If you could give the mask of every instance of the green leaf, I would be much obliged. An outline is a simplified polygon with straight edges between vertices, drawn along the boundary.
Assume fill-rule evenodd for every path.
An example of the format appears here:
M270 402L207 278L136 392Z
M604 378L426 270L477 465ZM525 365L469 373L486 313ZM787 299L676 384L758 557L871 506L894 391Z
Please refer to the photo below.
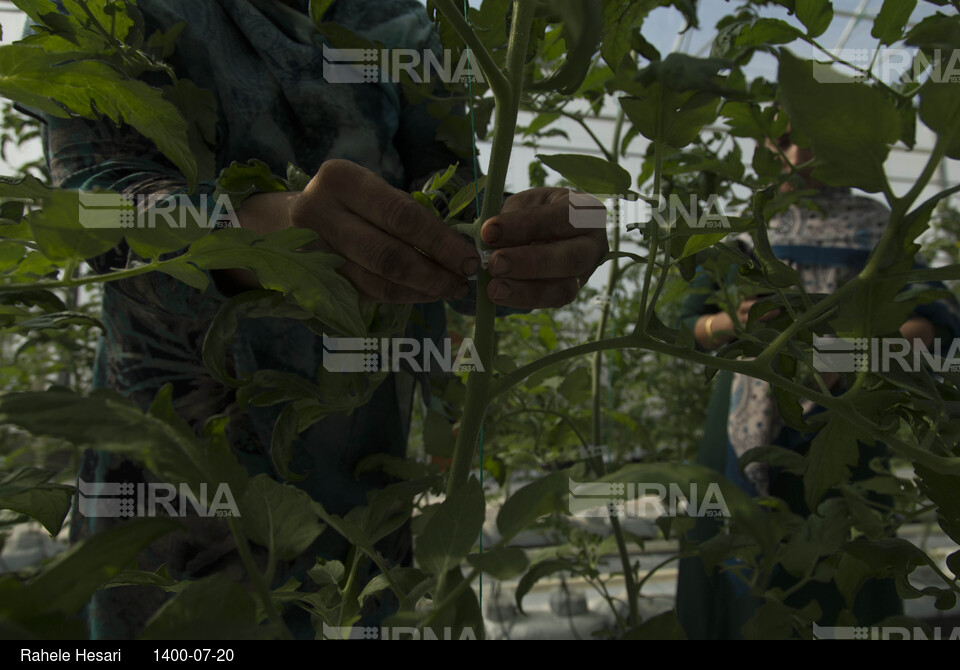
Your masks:
M651 63L637 74L636 80L645 87L649 87L656 83L661 84L665 89L681 93L686 92L719 93L726 92L722 81L718 76L719 70L728 69L733 65L730 61L718 58L700 58L675 51L662 60Z
M292 191L304 191L312 180L311 176L300 168L292 163L287 166L287 174L286 179Z
M45 314L15 323L18 331L50 329L58 330L77 325L82 326L94 326L104 331L105 327L101 321L81 312L65 311Z
M658 140L658 129L662 141L675 148L683 148L695 140L705 126L717 118L719 98L707 95L702 95L694 91L680 92L668 89L659 83L654 83L646 89L643 97L621 98L620 102L623 110L639 132L652 141Z
M268 166L262 161L254 159L246 163L232 162L230 166L223 169L217 179L215 195L219 196L225 194L231 197L242 198L256 192L283 192L289 190L289 184L285 180L273 174ZM239 209L239 199L234 208Z
M522 601L525 596L540 579L559 572L568 572L572 574L579 574L580 568L578 564L568 559L548 559L535 564L523 576L519 581L515 593L516 602L519 611L523 613Z
M956 120L960 115L960 85L953 82L931 80L925 84L920 93L920 119L946 143L947 156L954 159L960 159L960 132L958 132Z
M467 558L470 564L496 579L501 581L511 579L515 577L527 569L529 562L524 551L517 547L510 547L500 546L492 550L477 554L470 554Z
M564 378L557 390L567 401L573 405L586 401L591 395L592 389L592 378L590 373L586 367L578 367Z
M216 158L218 113L216 97L212 91L198 86L188 79L177 79L174 85L163 87L164 97L177 107L188 125L188 140L192 153L197 159L199 181L215 180L216 175Z
M429 185L423 191L440 190L454 177L459 166L459 163L450 165L444 172L437 172L433 177Z
M540 327L538 336L540 340L549 351L554 351L557 346L557 338L554 329L549 326L545 325Z
M889 46L900 40L914 10L917 4L916 0L884 0L882 7L874 22L871 35L880 40L881 44Z
M238 584L232 581L224 574L220 573L195 581L188 582L173 598L165 603L149 620L139 638L149 640L229 640L263 637L257 633L256 605L252 597Z
M266 474L259 474L251 480L244 495L240 501L242 528L253 542L273 550L279 560L292 560L304 552L326 527L319 522L312 508L312 500L306 492L291 485L279 483Z
M191 263L204 270L219 270L241 268L253 271L263 288L280 291L296 300L301 306L341 335L355 337L367 336L367 328L361 315L356 291L350 283L335 270L344 262L340 257L327 253L298 251L302 247L316 239L316 233L305 229L289 228L261 237L252 231L244 229L222 229L194 243L187 252L178 258L179 263Z
M448 222L453 219L469 206L476 202L477 192L482 190L485 186L486 182L486 176L482 176L477 182L468 184L462 188L451 198L448 206L449 212L447 219Z
M43 199L41 209L31 211L26 218L29 223L33 239L46 257L56 261L91 258L109 250L121 241L125 232L119 228L89 228L80 224L80 197L77 191L56 190L48 192L47 197Z
M372 578L362 590L358 598L358 602L362 606L367 598L382 591L390 589L390 581L394 582L401 591L405 595L430 577L420 569L398 566L389 570L390 579L381 573Z
M554 472L520 489L505 501L498 514L497 525L503 540L509 540L531 525L542 516L567 509L566 498L569 488L569 476L564 472Z
M861 537L845 545L844 551L854 558L868 565L871 570L879 575L896 574L904 578L919 566L932 563L931 559L920 549L907 540L900 538L883 538L876 540L868 540Z
M946 563L948 568L953 573L955 577L960 578L960 550L952 552L947 558Z
M804 468L804 460L802 455L793 450L777 446L763 446L751 449L742 455L738 461L738 468L742 474L747 465L754 462L762 462L789 472L802 473Z
M834 16L833 4L828 0L796 0L796 13L797 17L804 25L807 28L809 37L814 38L819 37L829 28Z
M203 362L208 370L220 383L230 386L239 386L245 381L235 379L226 369L228 353L231 349L240 318L253 318L268 316L307 320L311 316L296 305L291 305L278 291L260 290L253 290L244 292L225 302L213 319L205 337L202 349Z
M814 62L798 59L784 49L781 53L779 79L781 87L780 98L794 128L809 138L816 158L824 164L814 172L814 176L828 184L860 188L871 193L883 191L887 182L883 168L891 146L900 136L900 118L894 105L879 91L866 85L851 83L819 83L814 76Z
M628 57L632 47L631 37L642 28L643 23L649 13L662 4L659 0L639 0L629 3L618 0L605 0L603 9L605 26L600 49L603 59L613 71L617 71L624 57Z
M730 232L724 232L722 233L711 233L692 235L688 238L678 259L679 260L693 256L713 246L724 239Z
M54 613L70 615L77 613L89 600L92 594L105 582L133 563L137 555L146 547L160 537L182 527L179 523L169 519L138 519L117 525L75 544L51 560L37 576L27 582L25 586L14 594L5 594L0 600L0 620L27 622L34 618Z
M956 17L938 13L924 19L907 33L906 40L907 45L918 46L929 52L933 52L938 49L945 51L947 55L952 54L954 49L960 47L960 25Z
M39 521L53 537L59 533L66 515L70 508L74 491L74 487L51 483L47 481L54 475L54 471L30 467L21 469L5 474L0 480L0 509L6 509L29 516Z
M779 19L769 18L760 18L743 29L734 41L738 48L750 48L765 45L772 45L787 44L801 37L802 33L788 23Z
M16 267L24 257L27 251L27 247L17 242L9 242L5 241L0 244L0 272L6 272Z
M485 505L483 492L478 481L474 478L470 478L467 483L448 496L434 513L415 543L415 552L418 565L434 575L443 575L461 563L479 539L485 515Z
M548 79L531 84L531 90L542 91L557 91L565 95L573 95L583 83L590 69L595 53L600 45L605 24L604 9L600 0L546 0L551 12L562 20L563 24L562 32L566 48L564 63Z
M317 564L307 572L308 576L317 584L322 587L329 585L339 586L343 580L345 573L345 567L341 561L327 561L320 559Z
M956 543L960 544L960 497L957 493L960 482L960 477L939 472L923 465L915 464L916 473L920 478L918 484L921 492L934 503L938 506L937 513L938 521L943 531Z
M858 438L860 430L838 415L834 415L817 434L812 443L807 458L807 467L803 477L805 501L810 509L816 509L818 502L829 489L849 478L848 466L857 465L859 454Z
M271 459L280 477L288 480L295 481L304 479L306 475L297 474L289 468L293 457L292 448L293 442L299 434L299 413L295 403L290 403L282 410L275 423L271 439L270 450Z
M152 33L144 45L144 50L149 52L164 60L166 60L173 56L176 50L176 43L182 33L187 26L187 22L180 22L172 26L165 30L157 30Z
M439 478L431 477L422 479L394 484L385 488L368 492L367 497L368 505L355 507L342 518L325 510L320 503L314 502L313 507L322 520L350 542L369 552L375 551L373 545L380 540L399 528L410 519L414 497L435 487Z
M122 454L144 465L163 480L188 484L194 493L199 493L201 483L208 483L208 496L215 495L220 483L227 483L233 496L242 495L246 480L246 471L233 456L220 428L216 429L217 417L212 418L205 431L206 444L197 438L192 431L174 412L171 405L172 385L167 385L158 393L148 415L132 400L110 390L97 390L87 398L62 389L43 392L9 393L0 395L0 422L21 426L30 433L66 440L78 446L94 446L98 449Z
M113 0L85 0L84 4L98 24L108 32L112 32L114 37L120 41L125 41L135 23L127 12L124 4ZM64 6L72 17L76 18L81 25L87 23L90 19L81 7L80 0L64 0Z
M597 157L573 154L558 154L554 155L541 155L537 156L544 164L561 174L563 178L572 183L579 189L589 194L624 194L629 192L632 180L629 172L618 165Z
M67 54L46 52L39 46L13 44L0 47L0 95L64 119L69 116L58 103L64 105L72 112L89 119L98 119L102 114L117 123L126 122L157 145L158 149L177 166L187 179L191 190L195 189L198 180L197 163L189 147L187 123L176 108L164 99L161 92L138 80L126 78L105 63L88 60L70 60Z

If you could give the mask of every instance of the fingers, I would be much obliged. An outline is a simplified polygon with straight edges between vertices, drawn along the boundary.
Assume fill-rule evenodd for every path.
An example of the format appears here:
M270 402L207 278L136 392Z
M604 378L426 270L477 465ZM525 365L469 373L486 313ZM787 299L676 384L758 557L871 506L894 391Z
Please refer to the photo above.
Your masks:
M474 247L413 199L410 195L391 186L372 171L345 161L329 161L323 165L333 164L339 169L333 180L334 191L343 205L355 214L390 236L419 249L450 272L466 277L474 275L479 268L479 257Z
M528 281L500 279L493 279L488 286L488 296L495 304L517 309L535 309L563 307L576 299L580 287L576 278L571 277L563 280L545 281Z
M369 295L389 295L396 299L398 288L384 288L393 285L409 289L412 294L429 297L428 302L467 294L469 286L466 278L448 270L404 242L389 235L357 216L349 212L343 212L338 218L338 223L326 232L328 242L334 251L353 264L349 278L366 278L366 289L354 283L358 290L367 291ZM374 284L371 276L380 280Z
M362 300L372 302L398 304L408 304L429 303L445 298L459 299L466 296L469 291L469 285L465 285L453 295L441 296L421 292L391 281L381 276L369 271L354 263L347 262L336 270L349 281L357 290Z
M738 309L738 317L742 325L746 325L749 319L750 313L755 304L763 300L758 298L756 299L749 299L742 301ZM780 316L782 312L781 308L776 308L765 313L756 319L757 322L768 322Z
M606 252L600 244L590 236L581 236L567 240L500 249L493 253L489 262L488 269L493 277L527 280L561 279L582 276L589 277L597 266L597 262Z
M488 245L499 247L521 246L537 241L560 240L583 236L594 238L598 243L601 239L606 243L606 211L601 202L585 194L571 193L563 189L534 189L512 196L506 201L502 213L485 222L481 230L481 236ZM571 209L571 198L573 198L575 209Z
M766 313L762 316L757 319L760 322L767 322L775 319L779 317L782 313L781 309L778 308Z

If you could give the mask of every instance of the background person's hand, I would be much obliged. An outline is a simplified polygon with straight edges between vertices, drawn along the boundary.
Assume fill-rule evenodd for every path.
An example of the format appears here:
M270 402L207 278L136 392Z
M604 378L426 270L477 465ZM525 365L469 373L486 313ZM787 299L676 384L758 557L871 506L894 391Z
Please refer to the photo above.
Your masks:
M570 190L561 188L535 188L512 196L506 200L502 212L484 223L481 229L483 242L497 249L490 258L488 268L493 278L488 289L488 296L496 304L519 309L556 308L571 303L609 250L605 224L606 216L601 203L596 200L599 225L590 227L575 227L570 220Z
M766 298L759 296L751 296L744 299L739 305L737 313L741 326L745 328L748 321L751 308L758 302ZM775 309L765 313L756 320L759 322L765 322L770 321L778 317L781 313L781 309Z
M364 300L385 303L421 303L465 297L469 290L468 277L477 273L480 266L479 256L474 246L419 204L408 194L393 187L372 171L346 160L328 160L321 167L303 192L294 195L287 201L290 225L316 231L320 238L310 247L337 254L347 260L337 271L351 282Z

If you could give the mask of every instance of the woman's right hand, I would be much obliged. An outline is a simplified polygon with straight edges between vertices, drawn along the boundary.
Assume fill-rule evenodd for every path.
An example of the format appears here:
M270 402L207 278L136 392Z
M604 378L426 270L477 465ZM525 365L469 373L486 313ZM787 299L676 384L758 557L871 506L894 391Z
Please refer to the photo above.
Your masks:
M480 260L475 246L415 201L412 196L392 186L372 171L347 160L328 160L320 168L303 192L261 194L248 198L238 212L241 226L262 234L288 227L308 228L318 234L318 239L306 248L335 253L346 260L337 271L352 283L363 300L385 303L426 303L444 299L460 299L469 293L468 278L479 272ZM246 286L256 286L256 279L247 271L231 271L230 279Z

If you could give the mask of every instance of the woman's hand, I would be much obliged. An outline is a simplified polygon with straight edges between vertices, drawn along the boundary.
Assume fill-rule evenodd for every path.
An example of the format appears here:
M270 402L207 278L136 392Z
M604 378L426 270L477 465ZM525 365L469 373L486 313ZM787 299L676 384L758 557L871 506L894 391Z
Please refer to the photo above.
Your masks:
M698 343L703 349L710 350L716 349L735 338L735 331L737 327L744 328L748 322L751 308L765 298L752 296L741 301L737 311L738 324L734 324L730 316L725 312L701 316L696 323L694 335ZM757 319L758 322L766 322L777 318L781 313L781 309L775 309L766 313Z
M321 167L303 192L262 194L248 198L238 212L241 226L264 234L290 226L314 230L320 237L307 249L318 249L339 255L346 261L337 271L350 281L364 300L385 303L424 303L465 297L469 291L468 277L476 274L480 266L479 256L474 246L419 204L408 194L393 187L372 171L346 160L328 160ZM245 271L231 271L231 279L247 286L256 286L256 279Z
M364 300L387 303L421 303L465 297L469 290L468 277L475 274L480 268L479 256L474 246L419 204L408 194L391 186L372 171L345 160L330 160L325 162L303 192L290 202L290 225L317 231L319 238L313 247L342 256L347 262L337 270L352 283Z
M519 309L556 308L572 302L609 250L605 224L606 214L600 202L596 201L595 213L598 225L577 228L571 221L570 190L558 188L536 188L514 195L507 199L501 214L485 222L480 230L483 242L497 249L490 258L488 268L493 277L488 289L488 296L496 304Z

